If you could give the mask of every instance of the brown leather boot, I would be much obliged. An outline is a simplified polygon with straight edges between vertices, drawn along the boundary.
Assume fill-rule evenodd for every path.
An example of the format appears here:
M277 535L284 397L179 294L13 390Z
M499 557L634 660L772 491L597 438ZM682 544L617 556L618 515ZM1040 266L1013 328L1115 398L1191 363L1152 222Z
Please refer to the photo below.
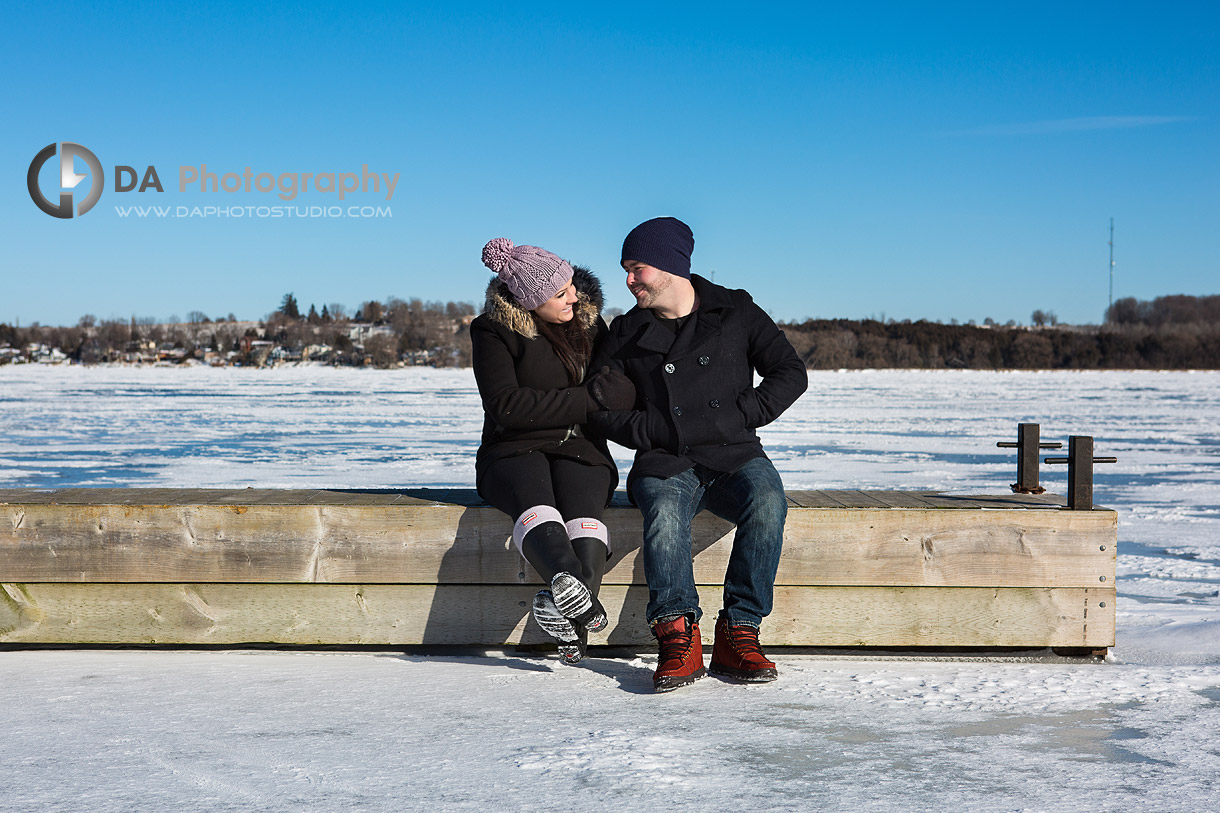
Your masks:
M703 665L701 641L698 624L692 617L685 615L674 619L654 624L652 630L660 646L658 665L653 677L655 692L667 692L691 683L705 676L706 671Z
M777 669L775 664L766 658L759 643L757 629L748 625L730 626L726 617L722 614L716 623L714 645L710 668L711 673L745 682L767 682L777 680Z

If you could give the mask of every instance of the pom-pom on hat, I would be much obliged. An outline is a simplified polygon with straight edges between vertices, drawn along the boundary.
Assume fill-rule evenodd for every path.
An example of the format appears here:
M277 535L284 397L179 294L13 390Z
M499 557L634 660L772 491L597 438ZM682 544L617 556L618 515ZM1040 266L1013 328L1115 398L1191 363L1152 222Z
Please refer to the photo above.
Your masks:
M527 245L515 245L507 238L495 238L485 245L482 252L482 262L506 284L517 303L527 310L534 310L556 295L573 277L573 269L568 262L541 248Z
M637 261L672 274L690 279L690 263L694 245L693 233L687 224L673 217L661 217L649 220L635 227L624 240L622 252L622 262Z

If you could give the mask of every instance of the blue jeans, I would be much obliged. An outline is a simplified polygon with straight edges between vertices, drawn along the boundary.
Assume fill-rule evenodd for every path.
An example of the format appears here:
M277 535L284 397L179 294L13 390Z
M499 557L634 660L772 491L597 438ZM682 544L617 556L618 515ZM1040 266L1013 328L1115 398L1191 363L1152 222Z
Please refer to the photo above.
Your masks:
M643 563L650 596L646 614L649 624L691 613L697 621L701 615L694 578L691 527L693 517L705 508L737 526L724 582L724 612L730 624L758 627L772 609L774 582L780 558L787 503L783 485L771 461L759 456L731 473L717 473L698 465L669 478L641 477L633 483L632 495L643 514Z

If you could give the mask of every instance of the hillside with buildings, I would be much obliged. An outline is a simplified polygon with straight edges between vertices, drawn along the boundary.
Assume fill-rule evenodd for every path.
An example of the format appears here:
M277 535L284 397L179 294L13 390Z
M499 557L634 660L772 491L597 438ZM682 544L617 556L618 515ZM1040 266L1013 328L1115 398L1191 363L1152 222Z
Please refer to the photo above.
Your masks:
M82 364L266 366L303 363L382 368L419 365L441 367L470 365L469 324L476 314L473 304L396 299L365 302L351 315L338 303L302 311L293 294L286 294L278 309L260 321L239 321L232 316L213 319L199 312L161 322L152 319L100 320L86 314L72 327L0 325L0 364ZM998 369L1220 369L1220 296L1169 296L1150 301L1122 299L1113 304L1103 325L1063 325L1050 313L1035 310L1028 325L985 323L824 319L780 324L810 369L949 368Z

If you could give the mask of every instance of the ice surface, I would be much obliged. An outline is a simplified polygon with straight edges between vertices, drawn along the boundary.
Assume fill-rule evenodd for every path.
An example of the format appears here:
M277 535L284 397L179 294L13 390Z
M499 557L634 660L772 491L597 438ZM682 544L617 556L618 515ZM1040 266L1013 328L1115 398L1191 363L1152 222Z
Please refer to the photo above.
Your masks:
M761 436L790 488L913 488L1002 493L1015 478L1015 454L993 443L1014 438L1018 421L1039 422L1044 441L1091 433L1099 455L1117 455L1119 464L1097 467L1096 502L1119 510L1118 644L1107 664L778 656L782 678L773 685L740 687L709 678L672 695L649 694L650 657L589 658L581 667L501 651L418 656L384 653L67 651L0 651L7 735L0 742L0 810L274 810L541 809L602 802L606 808L890 810L1212 810L1220 771L1220 373L868 371L813 373L808 394ZM482 412L470 372L414 369L387 372L306 367L254 370L0 367L0 487L149 486L381 487L471 485ZM1062 494L1067 471L1043 467L1043 484Z
M780 657L781 680L768 686L735 686L710 677L671 695L650 693L651 658L589 659L580 667L497 652L428 657L392 654L69 652L4 652L0 667L6 698L6 735L0 745L0 810L319 810L701 810L1209 810L1220 760L1214 735L1220 728L1220 667L862 661Z

